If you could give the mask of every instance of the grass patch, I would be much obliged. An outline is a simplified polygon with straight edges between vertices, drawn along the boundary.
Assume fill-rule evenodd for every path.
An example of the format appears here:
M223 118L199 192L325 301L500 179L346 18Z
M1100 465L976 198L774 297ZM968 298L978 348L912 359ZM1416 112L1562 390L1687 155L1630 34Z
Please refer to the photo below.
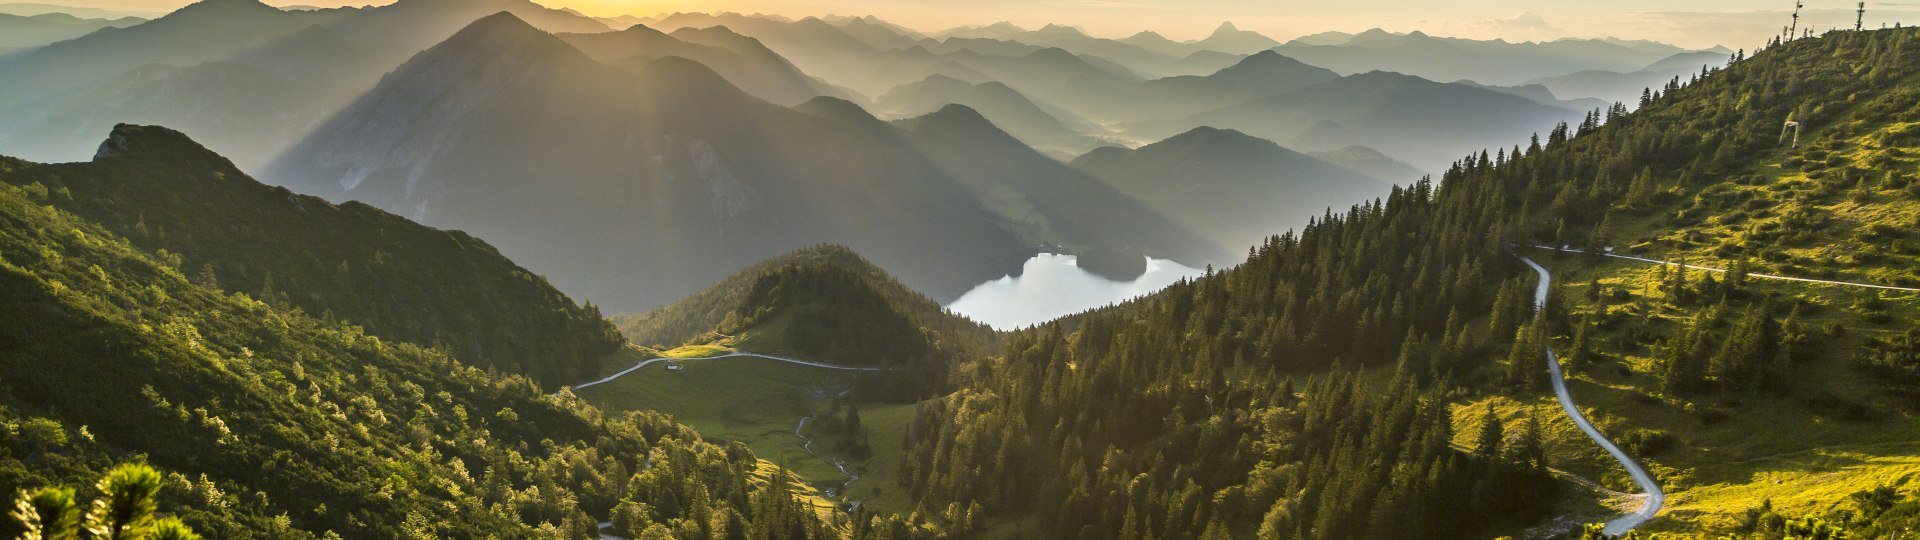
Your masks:
M734 348L718 345L705 344L701 345L687 345L659 353L661 357L690 359L707 358L729 354L736 352Z
M605 384L574 390L579 397L610 412L653 410L673 415L677 421L690 425L710 440L743 442L760 458L786 468L814 488L839 487L847 478L826 458L807 452L795 431L802 418L827 410L833 396L851 388L851 373L750 357L700 360L726 348L711 347L687 352L695 356L659 355L687 358L676 372L660 362ZM896 488L900 456L898 449L913 413L912 405L862 403L861 415L876 455L866 463L849 463L849 468L863 477L851 486L849 497L886 512L907 510L906 493ZM628 363L610 371L632 367ZM646 356L637 350L633 356Z

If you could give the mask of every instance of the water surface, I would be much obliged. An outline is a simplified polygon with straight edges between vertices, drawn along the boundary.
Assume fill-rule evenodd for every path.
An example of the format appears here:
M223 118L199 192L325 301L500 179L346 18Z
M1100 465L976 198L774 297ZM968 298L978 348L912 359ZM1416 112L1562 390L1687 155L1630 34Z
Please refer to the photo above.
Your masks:
M1021 277L1008 276L981 284L947 306L951 310L997 329L1008 330L1036 325L1061 317L1139 297L1166 288L1182 279L1200 276L1204 271L1166 260L1148 259L1145 275L1129 282L1119 282L1079 269L1076 256L1042 253L1026 262Z

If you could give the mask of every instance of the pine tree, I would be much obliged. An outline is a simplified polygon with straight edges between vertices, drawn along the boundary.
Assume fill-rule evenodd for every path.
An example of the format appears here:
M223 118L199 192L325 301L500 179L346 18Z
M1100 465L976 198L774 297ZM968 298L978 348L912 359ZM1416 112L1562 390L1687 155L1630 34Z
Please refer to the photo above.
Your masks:
M1485 406L1481 420L1481 424L1474 448L1475 455L1490 460L1500 456L1501 446L1504 439L1503 427L1500 418L1495 412L1491 403Z
M1544 342L1542 338L1543 324L1530 324L1518 328L1507 358L1507 383L1516 390L1527 391L1537 390L1544 379L1540 374L1543 368L1540 360L1545 353Z
M1668 341L1664 351L1666 356L1662 376L1663 391L1676 395L1686 396L1694 394L1705 386L1707 368L1702 352L1710 333L1706 313L1699 313L1689 322L1682 335Z
M1574 371L1583 371L1590 368L1596 361L1597 352L1591 338L1592 324L1583 319L1578 325L1571 347L1565 357L1567 369Z
M1778 322L1770 317L1763 306L1755 306L1747 311L1723 344L1712 365L1715 376L1727 391L1751 393L1759 391L1762 385L1770 378L1779 354L1780 330Z

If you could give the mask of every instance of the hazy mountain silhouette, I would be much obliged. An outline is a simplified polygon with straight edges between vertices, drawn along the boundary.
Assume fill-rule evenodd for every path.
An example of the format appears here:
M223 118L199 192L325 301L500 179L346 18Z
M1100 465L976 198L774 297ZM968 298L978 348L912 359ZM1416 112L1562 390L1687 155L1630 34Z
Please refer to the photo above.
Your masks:
M1233 259L1235 252L1204 238L1104 183L1033 150L969 107L951 104L932 114L894 122L908 133L915 146L949 174L969 187L986 205L1021 231L1030 242L1064 246L1075 252L1108 250L1138 253L1198 266L1204 263L1226 263Z
M354 40L387 44L409 56L446 39L472 22L499 12L508 12L535 27L550 33L579 33L606 32L614 29L604 23L568 10L552 9L528 0L397 0L391 4L374 7L316 10L312 16L324 18L328 26L343 36Z
M1423 170L1439 170L1470 152L1517 144L1533 134L1548 131L1556 122L1578 118L1579 112L1539 104L1522 97L1464 84L1446 84L1397 73L1377 72L1353 76L1169 122L1156 122L1130 126L1133 133L1144 135L1183 131L1200 125L1236 129L1267 140L1287 141L1287 147L1311 151L1337 149L1361 143Z
M101 29L126 27L143 23L145 19L126 17L109 19L103 18L82 18L63 13L49 13L39 15L27 16L0 14L0 50L32 48L80 37Z
M1195 43L1194 46L1199 50L1212 50L1230 53L1247 54L1278 47L1281 43L1256 32L1241 30L1230 22L1225 22L1208 37Z
M1596 109L1605 109L1615 102L1588 97L1577 97L1573 99L1563 99L1544 85L1532 84L1509 86L1482 85L1468 80L1455 81L1458 84L1482 88L1525 98L1543 105L1578 111L1590 111Z
M699 42L689 42L644 26L637 25L622 31L587 34L560 34L561 38L600 62L609 64L642 63L670 56L677 56L696 61L716 71L733 84L759 98L781 105L797 105L820 95L841 95L823 83L813 80L785 59L751 38L740 36L720 27L702 30L684 29L676 33Z
M1307 152L1305 154L1316 159L1360 174L1387 184L1407 185L1421 178L1427 174L1410 165L1392 158L1374 149L1365 146L1355 145L1335 150Z
M29 122L13 126L0 141L13 154L53 157L60 161L84 160L88 153L74 145L76 140L102 137L117 124L128 122L171 125L204 138L210 146L234 153L236 163L248 169L263 164L264 156L276 155L291 146L302 132L318 124L330 110L300 98L309 94L304 87L284 78L241 63L212 62L184 68L153 64L139 68L44 108Z
M1139 93L1141 97L1160 107L1154 114L1191 114L1284 93L1335 80L1341 77L1332 71L1308 65L1271 51L1262 51L1210 75L1171 77L1142 83Z
M951 104L963 105L977 112L1022 141L1028 146L1069 156L1080 154L1106 143L1065 125L1063 121L1011 88L999 82L973 83L936 73L921 81L897 88L879 97L875 102L877 108L898 115L907 116L931 113ZM1084 124L1085 120L1073 119L1076 124Z
M1234 65L1245 59L1248 55L1235 54L1216 51L1204 50L1189 55L1163 69L1168 76L1201 75L1211 74Z
M818 18L791 21L770 17L735 14L676 13L663 18L652 27L671 33L682 28L709 28L722 25L733 32L757 39L808 74L868 96L878 95L893 87L915 80L916 66L895 64L884 52L841 28Z
M830 16L820 19L839 28L844 32L874 48L881 51L910 47L926 37L917 32L872 16L858 17L836 17Z
M1005 21L1001 21L992 24L981 26L963 26L936 33L928 37L936 39L961 38L974 38L1000 40L1007 40L1027 32L1026 29Z
M249 169L273 158L408 57L483 15L504 10L519 13L550 29L606 31L604 24L569 12L549 9L525 0L401 0L379 7L284 11L254 0L204 0L149 22L126 28L103 30L0 61L0 141L29 159L64 162L87 157L100 136L117 123L159 123L185 131Z
M253 0L205 0L141 25L98 31L77 39L56 43L24 55L0 60L0 110L115 78L128 70L149 64L185 66L230 58L306 26L300 17ZM98 132L91 138L105 136Z
M755 99L696 62L671 56L639 68L605 65L508 14L485 18L407 63L274 166L270 178L331 198L354 198L439 226L467 229L551 278L563 289L619 310L644 309L693 293L725 271L820 241L851 245L929 296L951 299L973 285L1018 267L1032 249L1000 223L967 190L917 153L897 132L850 103L823 97L789 110Z
M1676 54L1640 69L1629 72L1598 70L1587 70L1556 77L1537 79L1528 83L1540 85L1559 95L1595 98L1609 103L1617 102L1635 105L1645 89L1660 89L1677 76L1683 83L1701 73L1704 68L1717 68L1725 66L1730 60L1730 54L1717 51L1703 51Z
M1387 192L1386 184L1237 131L1203 127L1135 150L1111 147L1098 149L1072 162L1072 167L1090 174L1221 245L1253 245L1268 236L1305 227L1309 219L1323 214L1329 207L1341 209Z
M1014 41L1045 47L1057 48L1083 55L1092 56L1112 61L1124 66L1131 71L1143 73L1159 74L1164 67L1173 63L1186 55L1170 52L1163 52L1123 41L1093 37L1078 28L1058 25L1049 25L1038 30L1008 38Z
M1397 34L1375 29L1355 35L1340 44L1337 35L1323 35L1287 43L1278 47L1279 52L1307 63L1347 74L1390 71L1436 80L1469 79L1483 84L1512 85L1531 80L1589 70L1631 71L1663 58L1686 51L1677 47L1649 42L1591 39L1569 39L1553 41L1512 43L1500 40L1485 41L1431 36L1422 32Z

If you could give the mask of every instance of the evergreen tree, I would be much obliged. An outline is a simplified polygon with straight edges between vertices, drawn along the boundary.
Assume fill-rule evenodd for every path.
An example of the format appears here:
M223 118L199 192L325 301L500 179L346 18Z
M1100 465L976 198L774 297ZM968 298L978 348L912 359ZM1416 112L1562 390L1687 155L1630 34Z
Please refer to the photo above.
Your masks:
M1475 455L1485 459L1495 459L1501 455L1501 446L1504 440L1504 431L1501 419L1495 412L1491 404L1487 404L1481 416L1481 423L1474 448Z

